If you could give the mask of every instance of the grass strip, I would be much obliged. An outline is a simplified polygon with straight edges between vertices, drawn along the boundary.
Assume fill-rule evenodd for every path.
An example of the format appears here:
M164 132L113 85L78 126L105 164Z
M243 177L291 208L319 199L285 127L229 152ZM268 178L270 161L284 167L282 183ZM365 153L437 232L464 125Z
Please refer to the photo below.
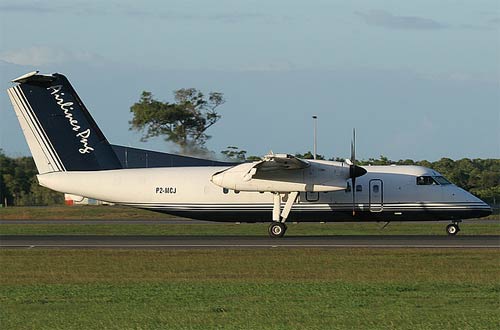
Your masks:
M98 206L92 205L79 205L71 206L59 205L61 206L21 207L12 207L0 208L0 220L48 220L57 219L70 220L89 219L93 220L106 219L171 219L171 215L165 214L139 209L124 206L114 205L102 205Z
M342 282L324 283L305 283L283 282L269 284L245 283L200 283L178 284L167 283L116 285L38 285L34 287L12 287L0 297L3 311L0 317L0 322L5 329L234 329L409 329L496 329L498 325L498 288L493 286L462 284L354 284Z
M268 224L237 224L233 223L219 224L100 224L97 220L95 224L0 224L0 235L187 235L205 236L220 235L245 236L266 236ZM419 223L406 222L402 223L392 223L383 229L380 223L289 223L287 235L307 236L312 235L446 235L445 229L446 223ZM500 235L500 222L493 221L489 223L465 223L460 225L461 231L458 235Z
M495 329L500 321L500 262L497 250L381 249L271 249L267 250L175 250L157 251L123 250L0 250L0 302L1 306L0 321L3 328L18 329L292 329Z

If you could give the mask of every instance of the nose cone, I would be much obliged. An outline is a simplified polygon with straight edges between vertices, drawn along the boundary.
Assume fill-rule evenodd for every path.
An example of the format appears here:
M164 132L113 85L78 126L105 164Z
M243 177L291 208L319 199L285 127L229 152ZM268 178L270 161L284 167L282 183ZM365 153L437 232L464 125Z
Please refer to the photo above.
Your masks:
M493 210L491 206L487 203L479 199L482 203L482 204L479 211L480 215L477 217L485 217L491 215L493 212Z
M471 211L472 215L472 218L479 218L486 217L492 214L493 213L492 209L488 204L484 203L483 205L476 207Z
M467 196L466 200L469 202L469 206L471 210L472 215L471 218L479 218L488 216L492 214L493 212L492 207L488 204L482 200L470 193L464 190L462 190Z

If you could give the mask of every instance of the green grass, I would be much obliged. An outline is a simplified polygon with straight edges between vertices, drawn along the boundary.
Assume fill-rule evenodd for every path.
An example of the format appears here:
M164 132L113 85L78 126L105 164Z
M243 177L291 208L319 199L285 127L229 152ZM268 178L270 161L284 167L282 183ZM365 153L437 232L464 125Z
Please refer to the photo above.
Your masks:
M23 220L27 220L31 219L38 220L67 219L143 219L167 219L172 218L172 216L144 210L121 206L96 206L86 205L70 206L60 205L62 206L38 207L8 207L0 208L0 220L14 219Z
M0 235L195 235L199 236L230 235L247 236L251 235L266 236L268 224L236 224L232 223L222 224L100 224L96 221L96 224L0 224ZM310 223L288 224L287 236L322 235L446 235L445 230L446 222L440 223L407 223L392 223L383 229L381 223ZM458 235L500 235L500 222L495 221L484 223L465 223L460 225L461 231Z
M496 249L419 250L415 249L265 249L261 250L192 250L188 251L90 250L0 250L0 323L4 329L497 329L500 322L500 260Z
M500 326L500 259L497 249L276 249L251 250L147 250L0 250L0 328L7 329L416 329L496 329ZM267 235L267 224L110 224L99 223L98 219L164 219L170 216L122 207L85 207L17 208L0 209L0 219L96 219L96 224L28 224L0 225L0 234L161 235ZM445 223L392 223L382 231L378 223L343 223L313 224L289 224L287 235L341 235L444 234ZM500 222L463 223L461 235L477 235L500 234Z

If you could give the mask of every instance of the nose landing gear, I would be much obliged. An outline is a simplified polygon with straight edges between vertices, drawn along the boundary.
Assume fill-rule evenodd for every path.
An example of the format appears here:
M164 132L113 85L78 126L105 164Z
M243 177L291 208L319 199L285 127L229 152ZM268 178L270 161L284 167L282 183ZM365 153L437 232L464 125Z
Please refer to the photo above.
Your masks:
M449 236L455 236L460 230L458 223L461 221L457 221L450 224L446 227L446 231Z

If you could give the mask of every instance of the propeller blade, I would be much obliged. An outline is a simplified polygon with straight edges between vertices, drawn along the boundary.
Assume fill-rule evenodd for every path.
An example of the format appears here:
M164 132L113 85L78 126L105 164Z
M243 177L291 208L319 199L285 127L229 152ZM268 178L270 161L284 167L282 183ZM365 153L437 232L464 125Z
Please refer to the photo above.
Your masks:
M355 128L353 128L353 137L351 143L351 162L352 162L354 166L356 162L355 152L356 142Z
M352 216L354 217L356 213L355 211L356 195L356 167L357 169L356 162L356 156L355 149L356 145L355 136L355 128L353 128L353 135L351 143L351 161L352 165L350 167L350 172L352 183Z
M353 135L351 143L351 148L350 171L350 177L352 181L352 214L354 217L356 213L355 209L356 201L356 178L363 175L367 173L366 169L362 167L356 165L356 132L354 127L353 129Z
M356 183L356 177L352 177L352 210L352 216L354 217L356 213L355 208L355 204L356 200L355 198L356 186L355 181Z

